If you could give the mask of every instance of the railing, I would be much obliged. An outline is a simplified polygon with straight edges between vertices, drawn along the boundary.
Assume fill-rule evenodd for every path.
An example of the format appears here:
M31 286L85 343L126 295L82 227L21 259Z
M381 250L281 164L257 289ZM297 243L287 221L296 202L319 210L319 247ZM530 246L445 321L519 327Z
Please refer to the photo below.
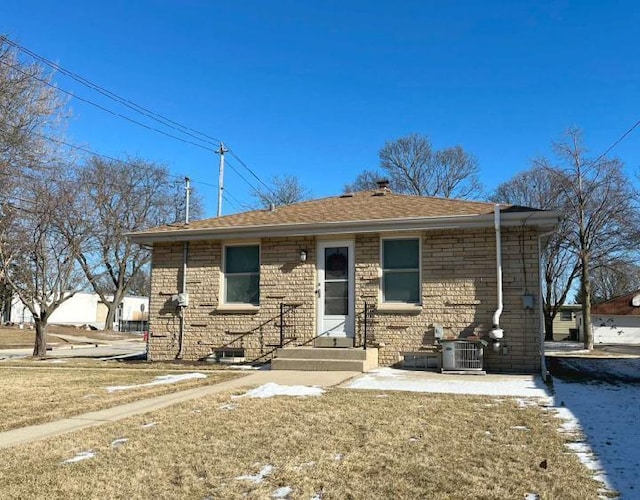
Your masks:
M249 330L238 332L227 329L224 333L230 336L236 335L237 337L230 341L221 345L199 341L198 344L210 346L217 351L231 350L235 348L240 349L244 349L244 341L248 338L253 338L257 333L261 355L253 361L259 360L275 351L275 348L282 347L296 340L295 338L286 338L286 332L287 328L292 325L287 324L286 317L303 303L293 303L289 304L283 303L279 303L279 314L264 321L255 327ZM278 344L265 344L265 328L272 324L278 328ZM274 347L266 353L263 353L265 347Z
M360 324L360 329L362 333L361 338L361 347L365 350L367 349L367 345L369 341L371 336L374 323L374 317L376 310L376 306L365 301L362 313L358 314L358 321Z

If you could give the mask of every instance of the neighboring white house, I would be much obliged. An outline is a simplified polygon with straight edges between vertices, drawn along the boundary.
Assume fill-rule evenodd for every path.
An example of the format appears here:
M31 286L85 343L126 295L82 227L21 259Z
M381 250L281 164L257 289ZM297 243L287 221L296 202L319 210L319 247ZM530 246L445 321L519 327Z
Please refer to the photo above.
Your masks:
M82 325L90 325L99 329L104 328L107 311L107 306L101 302L100 297L94 293L76 293L74 296L62 303L52 314L49 320L49 324ZM115 314L114 329L130 329L130 324L134 323L134 329L143 330L148 316L148 309L149 301L148 297L126 296ZM18 324L28 324L33 322L33 318L29 310L18 298L14 296L9 314L3 317L3 322L10 322Z
M640 290L600 303L594 304L591 309L591 315L594 340L594 344L640 344ZM582 315L578 313L576 319L580 340L584 339Z

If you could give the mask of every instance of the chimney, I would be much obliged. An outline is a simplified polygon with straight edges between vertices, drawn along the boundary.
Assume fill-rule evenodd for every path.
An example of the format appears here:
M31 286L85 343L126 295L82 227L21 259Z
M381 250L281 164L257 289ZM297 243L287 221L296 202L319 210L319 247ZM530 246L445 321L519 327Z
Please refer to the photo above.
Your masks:
M378 189L388 191L386 190L390 190L389 187L389 181L386 179L380 179L382 180L377 180L376 182Z

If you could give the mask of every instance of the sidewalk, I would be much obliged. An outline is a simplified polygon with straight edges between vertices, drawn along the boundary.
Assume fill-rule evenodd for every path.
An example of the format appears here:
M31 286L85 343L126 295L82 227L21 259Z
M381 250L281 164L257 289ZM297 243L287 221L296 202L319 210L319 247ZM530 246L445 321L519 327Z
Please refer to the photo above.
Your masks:
M340 371L330 372L282 371L265 371L256 372L246 376L212 385L186 390L142 400L57 421L7 431L0 433L0 449L7 448L48 438L71 432L120 420L135 415L146 413L182 402L226 391L258 386L271 382L283 385L301 385L329 387L341 384L361 373Z

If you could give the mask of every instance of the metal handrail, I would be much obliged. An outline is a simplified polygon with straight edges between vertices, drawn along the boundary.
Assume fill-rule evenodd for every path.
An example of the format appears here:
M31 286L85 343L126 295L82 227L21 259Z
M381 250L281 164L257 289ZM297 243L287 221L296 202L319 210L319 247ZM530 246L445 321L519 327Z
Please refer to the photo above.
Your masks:
M224 333L227 335L237 335L239 336L223 345L219 345L210 343L198 342L199 345L205 345L214 346L218 349L224 349L230 347L237 342L242 340L247 337L259 332L262 340L264 327L280 319L279 328L279 341L280 347L284 347L284 331L285 327L284 316L302 305L302 303L296 303L286 304L281 302L279 306L279 314L264 321L250 330L241 332L235 332L227 329Z

